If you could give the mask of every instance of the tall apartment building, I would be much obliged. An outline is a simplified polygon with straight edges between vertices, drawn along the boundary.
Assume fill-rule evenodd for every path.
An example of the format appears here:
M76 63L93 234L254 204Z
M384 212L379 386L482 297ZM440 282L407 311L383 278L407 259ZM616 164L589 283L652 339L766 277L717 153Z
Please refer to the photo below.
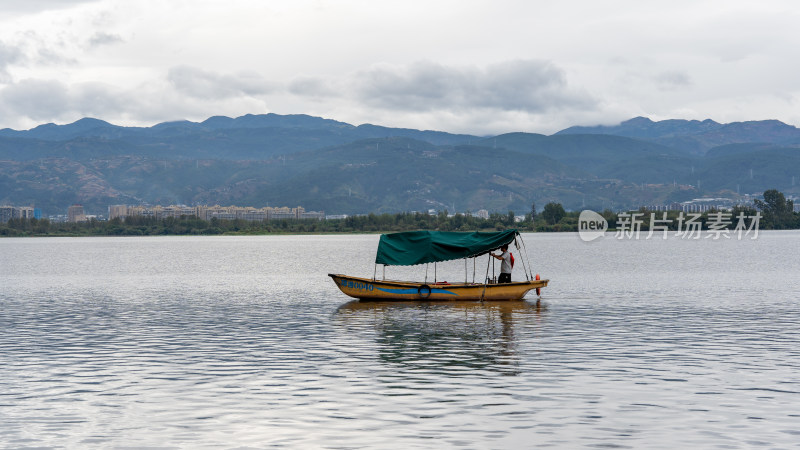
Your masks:
M0 207L0 223L4 223L8 222L11 218L18 218L31 219L36 217L36 209L32 207L25 206L21 207L17 207L13 206L4 205Z
M31 219L35 217L35 210L33 207L29 207L25 206L27 207L20 207L16 208L18 216L16 217L27 219Z
M15 207L11 206L3 205L4 206L0 206L0 223L5 223L9 221L10 219L14 218L14 213Z
M84 222L87 220L85 215L83 206L76 204L69 207L67 213L69 223L70 222Z
M109 220L117 218L124 219L128 214L128 205L110 205L108 208L108 216Z

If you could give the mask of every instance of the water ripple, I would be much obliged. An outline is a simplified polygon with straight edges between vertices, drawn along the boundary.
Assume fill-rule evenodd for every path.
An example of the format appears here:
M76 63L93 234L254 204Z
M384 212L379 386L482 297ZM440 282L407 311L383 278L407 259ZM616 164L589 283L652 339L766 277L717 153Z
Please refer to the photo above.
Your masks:
M171 447L175 448L310 447L594 447L637 448L795 446L800 428L800 307L796 301L797 286L795 257L776 265L774 256L800 251L800 233L766 235L757 251L742 252L735 242L704 249L724 259L697 258L685 242L655 243L667 250L657 268L646 263L653 250L647 243L591 247L562 235L531 236L542 271L554 280L541 302L481 303L349 303L323 275L283 258L265 262L264 255L298 254L298 260L335 271L341 261L357 261L374 251L375 236L219 238L1 240L0 273L0 443L4 447ZM603 264L586 267L588 256ZM57 261L82 261L66 268Z

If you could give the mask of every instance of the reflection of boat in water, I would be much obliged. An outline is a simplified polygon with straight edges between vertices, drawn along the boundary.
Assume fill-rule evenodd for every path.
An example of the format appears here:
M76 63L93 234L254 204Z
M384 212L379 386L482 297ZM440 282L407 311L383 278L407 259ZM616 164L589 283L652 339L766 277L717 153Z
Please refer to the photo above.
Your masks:
M519 345L531 342L538 332L546 313L546 306L539 302L483 301L412 301L366 302L354 300L340 306L335 313L334 321L346 336L353 350L360 348L376 351L379 361L430 373L451 376L476 375L475 369L507 375L519 374L520 354Z
M526 280L508 283L497 283L488 277L489 263L493 258L488 259L486 276L483 283L476 283L473 275L473 282L426 282L382 280L349 276L340 274L329 274L341 291L349 296L364 300L465 300L469 301L482 300L520 300L530 291L535 289L539 293L541 288L546 287L549 280L540 280L538 274L534 277L530 268L522 257ZM520 249L521 236L515 229L499 232L450 232L420 231L385 234L381 236L376 257L376 275L378 264L405 266L440 262L461 259L476 258L513 242Z
M530 313L537 314L545 311L546 307L539 301L531 303L527 302L487 301L480 303L469 301L416 301L410 300L386 302L362 302L354 300L341 305L337 310L337 315L373 313L410 308L419 308L427 310L438 309L451 311L459 314L472 312L478 313L497 312L502 318L505 314L518 313Z

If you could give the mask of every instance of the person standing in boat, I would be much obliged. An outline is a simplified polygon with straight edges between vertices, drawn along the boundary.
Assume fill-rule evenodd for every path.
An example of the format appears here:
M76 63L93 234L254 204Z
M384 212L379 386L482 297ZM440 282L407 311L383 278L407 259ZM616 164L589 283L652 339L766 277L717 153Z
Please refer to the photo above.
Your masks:
M493 253L488 253L493 257L497 259L502 261L500 271L501 272L497 283L511 283L511 274L513 267L512 262L512 257L508 249L508 245L506 244L500 247L501 252L500 256Z

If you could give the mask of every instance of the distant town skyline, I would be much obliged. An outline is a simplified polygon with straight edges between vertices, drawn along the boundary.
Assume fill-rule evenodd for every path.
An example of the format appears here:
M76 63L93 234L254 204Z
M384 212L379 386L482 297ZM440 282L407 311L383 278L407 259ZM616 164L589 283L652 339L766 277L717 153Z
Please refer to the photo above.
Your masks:
M796 58L790 58L800 41L794 25L800 21L800 5L790 1L679 1L659 4L630 1L595 2L584 0L562 3L535 1L388 1L384 2L250 1L246 0L178 2L99 0L7 0L0 12L0 128L27 129L42 123L70 123L83 117L95 117L120 125L148 126L168 120L201 120L213 115L239 116L250 113L307 114L348 122L476 134L497 134L520 131L549 134L572 125L614 124L636 116L664 119L712 119L719 122L773 119L800 126Z

